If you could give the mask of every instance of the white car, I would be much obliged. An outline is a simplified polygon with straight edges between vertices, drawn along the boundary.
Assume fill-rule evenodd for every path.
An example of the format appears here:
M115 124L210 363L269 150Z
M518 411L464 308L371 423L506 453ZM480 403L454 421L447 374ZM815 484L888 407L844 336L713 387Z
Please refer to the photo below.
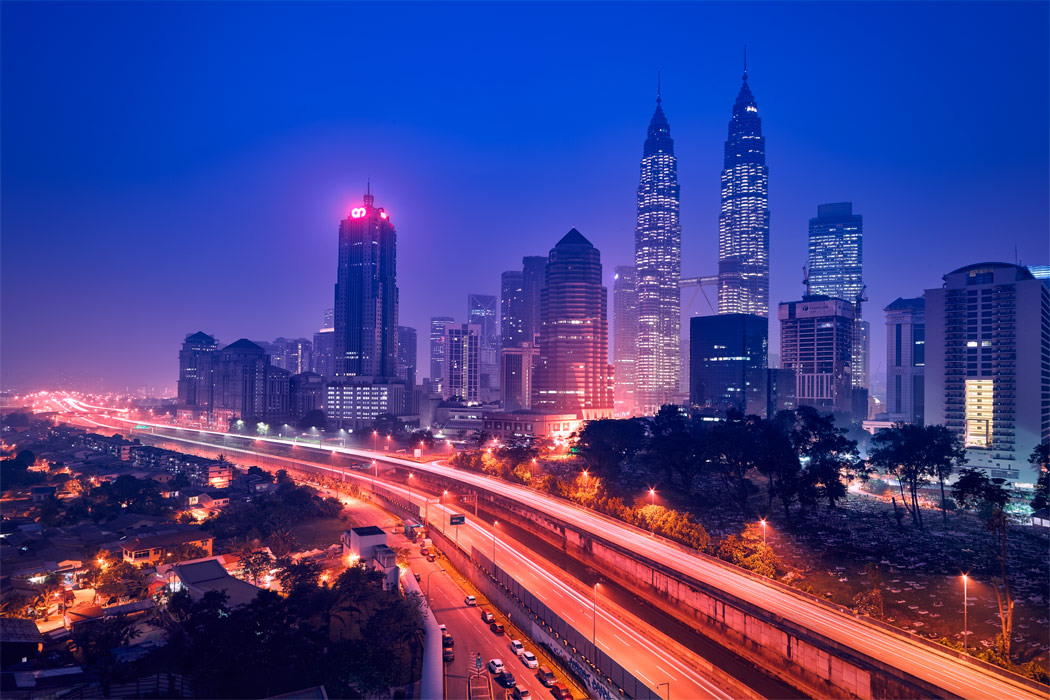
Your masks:
M530 651L524 651L521 655L521 660L527 666L525 667L532 669L539 667L538 660L534 654Z
M468 606L476 606L476 600L475 596L471 595L467 595L464 600L464 603Z
M448 631L445 624L439 624L439 628L440 630L443 634Z
M519 656L525 651L522 642L519 640L512 640L509 645L512 652L517 656Z
M491 673L498 675L502 674L504 670L504 666L503 662L499 659L493 659L488 663L488 667Z

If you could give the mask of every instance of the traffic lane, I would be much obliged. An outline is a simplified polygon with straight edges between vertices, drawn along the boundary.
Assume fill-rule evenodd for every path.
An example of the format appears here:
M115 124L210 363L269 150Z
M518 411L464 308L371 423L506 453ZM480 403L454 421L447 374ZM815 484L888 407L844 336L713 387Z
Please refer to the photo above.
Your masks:
M420 571L424 584L429 577L431 609L440 623L445 625L454 640L455 660L445 663L448 698L467 698L467 679L474 671L474 653L480 653L484 672L491 676L487 668L489 660L498 657L515 677L516 684L527 688L536 699L549 692L538 680L535 669L528 669L509 648L512 635L497 636L490 630L489 625L481 620L479 607L492 610L502 622L503 616L480 597L479 606L468 606L464 603L465 592L454 569L441 573L443 558L431 563L419 556L420 562L411 561L412 569ZM536 653L533 642L523 638L525 648ZM497 679L493 677L494 687L501 687Z

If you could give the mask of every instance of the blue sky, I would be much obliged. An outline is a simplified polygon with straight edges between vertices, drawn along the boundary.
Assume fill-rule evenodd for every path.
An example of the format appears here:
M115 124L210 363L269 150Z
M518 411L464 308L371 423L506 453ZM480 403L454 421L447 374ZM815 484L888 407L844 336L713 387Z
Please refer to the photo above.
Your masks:
M185 334L202 329L223 339L310 336L332 303L338 222L363 194L366 178L397 228L401 323L425 331L430 315L465 316L467 292L498 294L499 275L526 255L544 254L573 225L600 248L608 285L615 265L632 263L635 191L645 129L654 106L656 71L662 71L664 107L676 142L682 195L683 274L714 273L722 147L748 44L749 75L766 136L770 186L772 302L799 298L808 220L821 202L851 201L863 216L874 369L884 364L884 306L898 296L917 296L955 267L987 259L1048 263L1048 248L1048 5L1044 3L412 3L4 3L0 7L0 196L1 381L8 386L47 382L59 368L73 375L102 375L106 388L175 387L177 349ZM709 312L701 297L693 310Z

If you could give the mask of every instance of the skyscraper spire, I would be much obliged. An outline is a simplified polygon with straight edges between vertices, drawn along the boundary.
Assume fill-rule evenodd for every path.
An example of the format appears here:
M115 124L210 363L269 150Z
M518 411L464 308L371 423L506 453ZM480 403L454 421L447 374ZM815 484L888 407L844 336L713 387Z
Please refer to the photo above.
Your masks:
M661 102L661 73L658 69L658 83L657 100L658 106Z
M744 48L744 66L743 79L746 83L747 77L747 46L745 43Z

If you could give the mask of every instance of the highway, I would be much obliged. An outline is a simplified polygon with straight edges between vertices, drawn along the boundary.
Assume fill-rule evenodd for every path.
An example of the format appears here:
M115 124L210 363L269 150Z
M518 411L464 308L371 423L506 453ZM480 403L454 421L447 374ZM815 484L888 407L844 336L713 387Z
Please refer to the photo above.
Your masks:
M377 459L417 471L426 471L513 499L539 511L547 513L602 538L612 539L689 577L697 579L763 609L772 611L786 619L867 656L926 680L958 697L1002 700L1046 698L1039 691L945 653L810 600L745 575L716 559L695 553L620 522L545 494L484 475L456 469L436 463L421 463L367 450L324 446L323 450L369 459ZM223 437L244 437L221 432L181 429L186 433L197 432ZM260 437L256 442L288 445L288 441ZM179 430L161 423L147 423L161 429ZM587 607L588 601L577 601L579 608ZM109 416L126 423L132 422L122 417Z

